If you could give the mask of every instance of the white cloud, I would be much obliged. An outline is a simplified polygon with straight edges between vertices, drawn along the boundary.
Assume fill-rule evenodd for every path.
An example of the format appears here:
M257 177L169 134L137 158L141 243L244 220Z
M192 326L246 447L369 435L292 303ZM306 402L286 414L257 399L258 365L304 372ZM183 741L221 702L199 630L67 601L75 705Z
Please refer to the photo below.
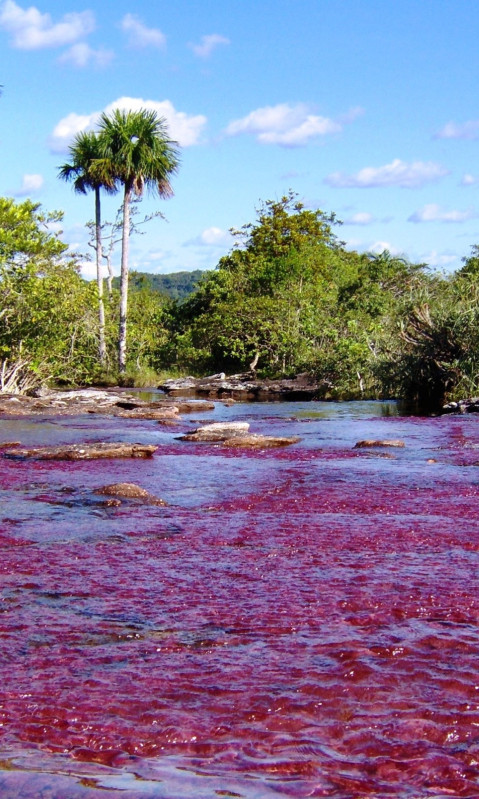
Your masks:
M93 128L101 112L95 112L90 115L80 115L72 112L58 122L53 131L50 137L50 148L52 152L58 153L67 152L69 143L76 134Z
M461 180L460 185L464 186L468 186L477 185L478 182L479 184L479 178L475 177L471 174L469 173L465 173L467 174L464 174Z
M227 127L225 133L229 136L244 134L254 135L261 144L276 144L288 147L303 146L316 137L334 134L342 131L342 126L339 122L326 117L312 114L308 106L304 104L289 105L285 103L274 106L267 106L253 111L243 118L231 122Z
M343 220L343 224L350 225L366 225L371 224L375 221L375 217L371 213L367 212L357 212L347 219Z
M445 139L466 139L473 140L479 138L479 120L470 120L458 125L454 122L449 122L439 131L434 136L434 138Z
M161 117L165 118L170 136L183 147L188 147L197 144L207 120L203 115L189 115L185 112L177 111L169 100L160 101L146 100L139 98L122 97L105 107L104 112L110 114L114 109L133 110L145 109L154 111ZM80 115L73 112L60 120L56 125L50 138L50 147L52 151L58 153L68 151L68 146L75 134L95 127L102 112L95 111L88 115Z
M128 13L123 18L121 24L121 28L128 36L129 46L141 48L151 46L162 49L166 46L166 38L162 31L158 29L146 27L135 14Z
M167 253L166 252L161 250L156 250L158 251L149 251L148 254L148 259L151 261L158 261L162 260L166 257Z
M29 196L32 194L34 194L40 191L44 184L44 180L42 175L38 174L25 174L23 177L22 184L19 190L14 193L17 197Z
M437 266L446 268L452 266L456 268L460 266L460 259L459 255L448 252L439 253L438 251L434 250L429 253L421 255L420 260L425 263L432 266Z
M350 124L358 118L364 115L365 111L361 106L357 106L350 109L346 114L342 115L338 118L338 121L344 124Z
M399 255L400 251L388 242L386 241L379 240L372 243L367 249L367 251L379 254L386 250L390 252L392 256Z
M395 158L391 163L380 167L365 167L352 176L341 172L333 173L325 178L324 182L332 187L347 188L363 188L395 186L405 188L419 188L429 182L436 181L450 172L439 164L432 162L416 162L408 163Z
M437 204L427 204L407 218L409 221L414 223L435 222L461 223L473 218L477 218L477 214L472 208L465 211L453 210L447 211Z
M218 34L209 34L211 35L206 35L201 38L201 43L196 45L192 44L189 45L195 54L197 56L201 58L208 58L216 47L220 45L230 45L230 39Z
M215 226L213 226L206 229L197 237L185 243L189 246L194 245L199 246L216 247L223 248L231 246L233 239L231 233Z
M86 260L79 260L78 263L80 267L80 272L82 277L86 280L92 280L96 278L96 265L94 261L90 261L85 259ZM69 248L73 251L75 249Z
M91 63L100 67L104 66L111 62L114 56L114 52L101 48L97 50L91 48L86 42L79 42L71 47L60 56L58 60L62 63L71 63L75 66L80 67L84 67Z
M63 16L60 22L54 23L49 13L42 14L36 7L32 6L27 9L23 9L12 0L5 0L0 7L0 28L8 32L11 37L11 43L14 48L26 50L31 50L68 45L77 41L93 31L95 27L94 15L89 11L68 13Z

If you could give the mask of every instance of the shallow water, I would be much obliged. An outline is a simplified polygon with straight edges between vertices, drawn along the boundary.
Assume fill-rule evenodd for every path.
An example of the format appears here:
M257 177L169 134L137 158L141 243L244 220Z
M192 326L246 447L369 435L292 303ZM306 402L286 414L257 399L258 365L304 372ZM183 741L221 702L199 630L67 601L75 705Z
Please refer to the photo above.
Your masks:
M159 445L150 461L35 462L0 460L0 795L3 799L101 797L207 799L218 796L263 797L475 797L479 796L479 465L479 419L473 415L430 419L397 416L394 404L366 403L255 404L227 406L184 420L181 430L152 423L93 416L0 421L0 440L32 445L81 441L135 441ZM253 432L301 436L301 443L282 450L248 451L226 450L220 445L178 441L177 436L201 421L249 419ZM166 500L170 505L108 507L94 489L116 481L133 481ZM354 450L355 441L367 438L403 439L404 449Z

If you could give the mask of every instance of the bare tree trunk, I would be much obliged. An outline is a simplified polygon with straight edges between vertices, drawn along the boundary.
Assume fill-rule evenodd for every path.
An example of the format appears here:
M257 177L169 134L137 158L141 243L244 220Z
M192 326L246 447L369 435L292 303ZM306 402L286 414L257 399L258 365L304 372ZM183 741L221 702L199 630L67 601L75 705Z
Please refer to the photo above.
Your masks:
M108 274L107 281L108 291L108 295L110 303L112 302L113 298L113 270L111 262L111 253L109 253L107 257L107 262Z
M101 217L100 194L100 189L98 186L95 190L95 217L96 261L97 284L98 292L99 314L99 357L100 365L104 368L106 361L105 326L105 315L103 297L103 285L101 259L102 258L101 235Z
M129 240L130 232L130 205L132 189L125 184L125 191L123 205L123 218L122 241L120 288L120 314L119 329L118 356L119 372L123 374L126 370L127 330L128 279Z

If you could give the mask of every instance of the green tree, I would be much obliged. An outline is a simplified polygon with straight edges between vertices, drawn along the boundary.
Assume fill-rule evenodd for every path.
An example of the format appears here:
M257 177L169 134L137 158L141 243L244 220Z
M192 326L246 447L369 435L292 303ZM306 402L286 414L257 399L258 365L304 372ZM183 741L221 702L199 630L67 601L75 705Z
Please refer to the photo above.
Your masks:
M95 236L96 270L99 316L99 357L100 365L104 368L106 361L105 320L105 314L103 298L103 283L101 263L102 259L102 241L101 202L100 193L101 189L113 194L117 189L110 162L103 156L100 139L96 133L92 131L78 133L69 148L70 162L63 165L59 168L59 177L64 180L73 182L73 187L76 192L86 194L89 190L93 190L95 197Z
M264 376L292 375L306 371L314 373L323 387L323 396L335 397L378 396L399 387L398 366L405 341L400 335L401 323L422 298L421 293L429 281L423 266L388 254L361 254L347 250L334 234L335 216L318 210L306 210L291 192L279 201L268 201L260 207L256 221L233 233L238 242L229 254L220 259L217 269L204 277L193 295L177 307L172 316L171 339L164 354L176 359L178 366L202 372L257 370Z
M20 390L49 378L71 381L89 379L94 372L97 361L96 353L98 344L97 327L94 323L95 303L95 288L82 279L74 259L67 255L67 245L60 240L60 233L52 231L52 223L61 222L62 214L58 212L44 213L40 206L28 200L18 204L7 198L0 198L0 339L1 383L5 391L5 375L13 376L9 383L11 390Z
M130 206L134 197L142 197L145 187L165 198L172 195L170 177L177 171L179 164L177 143L168 138L166 122L153 111L144 110L136 111L124 111L117 109L110 115L102 114L100 125L100 136L103 148L103 155L112 163L115 179L124 186L124 196L122 210L122 242L120 288L120 310L118 352L118 362L120 374L126 371L127 345L127 319L130 221Z

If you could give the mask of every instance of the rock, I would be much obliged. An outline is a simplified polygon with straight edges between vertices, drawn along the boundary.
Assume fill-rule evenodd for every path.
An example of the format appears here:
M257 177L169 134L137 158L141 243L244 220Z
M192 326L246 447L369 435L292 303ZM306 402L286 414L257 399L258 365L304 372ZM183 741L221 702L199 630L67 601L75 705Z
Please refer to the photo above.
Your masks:
M142 503L147 504L163 506L168 505L165 501L155 496L136 484L132 483L114 483L98 489L93 493L124 499L141 500ZM114 504L122 504L120 503L111 503Z
M219 422L201 426L191 433L181 436L181 440L194 441L222 441L246 434L250 427L249 423L243 422L234 422L228 423Z
M206 401L187 401L178 403L169 398L149 402L129 394L95 389L56 392L52 391L37 397L15 396L0 394L0 413L11 416L50 415L100 414L117 416L122 418L141 419L164 422L181 420L179 414L209 411L214 409L214 403Z
M446 413L458 413L462 414L469 413L475 413L479 412L479 397L473 397L455 402L451 402L443 406L441 412L445 414Z
M278 437L249 433L250 424L246 422L233 422L229 423L217 422L198 428L194 431L181 437L181 440L192 441L215 442L221 442L224 446L242 448L251 448L260 449L287 446L300 441L300 437Z
M246 434L244 435L238 435L231 438L224 439L222 443L225 446L237 448L252 448L257 449L282 447L297 443L301 440L299 437L279 437L254 434Z
M383 440L363 440L359 441L355 444L354 448L360 448L383 447L392 447L401 448L405 447L405 443L400 440L391 440L385 439Z
M177 391L187 391L191 389L194 390L197 384L198 379L191 376L180 378L172 378L165 381L162 385L158 386L159 389L171 393Z
M172 406L169 408L154 408L147 406L149 407L145 407L127 410L121 410L114 415L121 418L152 420L161 421L166 420L179 422L181 419L178 412L178 407Z
M197 378L189 377L166 381L158 387L169 394L205 395L214 398L231 398L253 400L274 400L278 399L299 400L313 399L326 394L329 387L326 383L319 383L307 374L301 374L293 379L265 380L257 379L253 373L238 374L227 377L223 373L206 378Z
M84 460L104 458L151 458L157 447L153 445L132 444L121 442L119 443L102 443L65 445L61 446L12 449L4 450L3 456L8 458L21 459L29 458L43 460Z
M179 414L188 414L197 412L201 413L215 409L215 403L204 400L194 400L190 401L174 402L178 409Z

